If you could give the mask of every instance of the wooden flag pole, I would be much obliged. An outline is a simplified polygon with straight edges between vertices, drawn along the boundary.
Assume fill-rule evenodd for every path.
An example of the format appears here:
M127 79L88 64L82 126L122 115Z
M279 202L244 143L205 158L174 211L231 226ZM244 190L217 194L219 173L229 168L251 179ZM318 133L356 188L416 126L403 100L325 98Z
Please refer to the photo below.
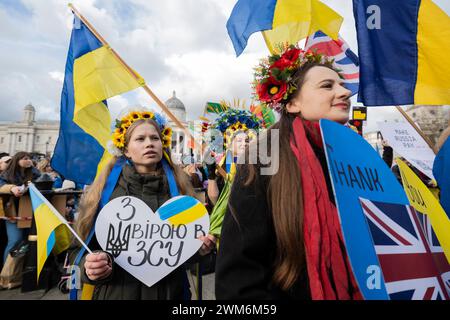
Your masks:
M67 4L71 10L88 28L99 40L103 45L108 47L114 55L119 61L126 70L140 83L141 79L134 71L118 54L97 31L81 13L76 9L72 3ZM153 92L147 85L148 84L143 83L142 87L158 105L169 117L180 129L182 129L186 136L193 141L194 150L198 150L202 151L201 146L194 138L189 131L179 120L167 107ZM225 171L221 168L217 168L221 176L225 177L226 175Z
M402 108L398 106L396 106L397 109L403 116L419 134L425 141L433 151L436 154L433 143L431 141L422 131L414 122Z
M88 21L73 5L74 4L69 3L69 7L72 11L88 28L100 41L103 45L108 47L114 55L120 62L125 69L138 81L140 81L140 78L134 71L119 55L106 41ZM189 131L167 107L153 92L145 83L142 86L143 88L176 125L183 130L187 137L191 138L194 142L194 149L197 145L195 140Z

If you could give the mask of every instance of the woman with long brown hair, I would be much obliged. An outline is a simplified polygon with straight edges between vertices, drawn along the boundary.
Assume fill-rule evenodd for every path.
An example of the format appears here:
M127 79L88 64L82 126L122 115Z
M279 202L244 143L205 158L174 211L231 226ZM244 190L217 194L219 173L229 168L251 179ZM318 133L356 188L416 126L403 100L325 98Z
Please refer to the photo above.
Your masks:
M3 261L6 261L7 256L13 247L25 238L25 235L28 230L18 228L16 218L18 214L19 199L25 192L25 186L28 181L33 181L40 176L39 172L33 165L30 154L26 152L19 152L13 156L8 167L0 176L0 192L4 193L8 193L12 195L4 205L5 215L9 218L6 222L6 226L8 242L4 252Z
M328 174L318 121L323 118L344 124L348 121L350 91L345 88L342 78L325 57L290 46L280 55L274 55L262 61L256 69L255 90L259 101L280 112L280 120L267 131L267 142L260 139L258 147L272 141L277 135L279 146L269 145L269 152L273 160L278 146L278 166L261 161L256 164L247 164L238 166L222 228L221 243L216 266L216 298L221 299L352 299L360 297L346 254ZM268 166L278 167L278 171L270 175L263 175Z
M154 212L170 198L174 187L180 194L193 196L193 190L187 177L179 167L172 164L170 157L171 129L166 125L166 121L157 113L147 110L134 110L125 114L116 121L116 127L113 137L115 156L106 166L90 187L80 202L79 214L76 224L76 228L81 238L90 240L99 205L118 197L127 195L137 197L146 203ZM178 268L154 285L149 288L119 266L112 263L112 256L108 253L100 251L85 256L81 261L82 282L90 284L95 286L93 299L108 300L142 300L181 299L186 298L186 274L183 267ZM200 239L205 243L200 250L200 254L208 253L214 245L207 236ZM100 246L94 238L89 244L90 249L100 250ZM117 174L117 179L111 178Z

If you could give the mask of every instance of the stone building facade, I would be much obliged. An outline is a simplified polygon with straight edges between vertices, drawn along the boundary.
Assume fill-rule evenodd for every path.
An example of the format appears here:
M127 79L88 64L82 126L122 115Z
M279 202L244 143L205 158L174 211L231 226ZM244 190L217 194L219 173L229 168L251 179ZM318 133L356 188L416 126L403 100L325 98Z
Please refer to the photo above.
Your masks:
M49 156L53 153L54 148L56 144L59 132L59 121L36 121L35 118L36 111L30 102L23 110L23 120L16 122L10 122L0 123L0 152L8 152L11 156L20 151L24 151L32 153L38 153Z
M419 105L407 107L405 111L408 115L429 139L433 144L436 143L438 138L444 129L450 126L450 106L438 106ZM370 132L364 133L365 140L381 153L382 151L381 139L378 139L378 131L374 131ZM407 121L403 119L400 121Z
M438 138L444 129L450 125L450 106L436 106L418 105L416 106L411 106L406 109L406 112L411 118L420 128L426 136L430 139L432 143L436 143Z
M12 155L20 151L24 151L32 153L36 153L48 156L52 156L59 134L59 121L36 121L36 108L30 103L23 108L23 117L21 121L13 122L6 122L0 123L0 152L6 152ZM177 92L173 91L173 96L164 103L170 110L180 121L187 129L189 124L186 120L186 109L183 102L175 96ZM184 151L184 132L166 115L164 115L173 129L173 154L178 157L181 157Z

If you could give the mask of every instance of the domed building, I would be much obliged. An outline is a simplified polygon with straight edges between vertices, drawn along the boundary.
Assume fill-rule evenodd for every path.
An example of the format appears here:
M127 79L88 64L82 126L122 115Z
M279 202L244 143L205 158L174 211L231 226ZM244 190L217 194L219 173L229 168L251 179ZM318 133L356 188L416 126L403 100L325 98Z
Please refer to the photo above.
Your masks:
M20 151L24 151L32 153L38 153L48 155L52 154L58 138L59 130L59 121L35 121L36 108L30 103L23 108L23 117L21 121L15 122L4 122L0 123L0 152L8 152L11 156Z
M165 102L166 105L170 110L180 121L180 122L185 123L186 121L186 109L183 102L179 99L176 96L176 91L173 91L173 96Z
M172 141L172 156L180 160L184 152L184 140L185 134L182 129L177 126L175 122L170 119L167 115L165 115L168 121L170 126L173 130ZM189 125L186 120L186 109L184 104L176 95L176 91L173 91L173 96L166 101L165 100L165 104L178 120L179 120L187 129Z

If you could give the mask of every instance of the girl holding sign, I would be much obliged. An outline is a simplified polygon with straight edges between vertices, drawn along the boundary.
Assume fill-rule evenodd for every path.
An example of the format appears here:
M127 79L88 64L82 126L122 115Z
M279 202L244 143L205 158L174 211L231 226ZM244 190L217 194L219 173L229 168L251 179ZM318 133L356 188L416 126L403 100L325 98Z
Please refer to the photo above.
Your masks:
M169 199L177 194L188 195L193 195L192 187L182 169L173 164L170 159L170 150L172 130L167 126L164 118L157 113L146 110L135 110L123 115L116 122L116 128L113 135L113 144L112 151L115 156L105 167L95 180L81 200L79 217L77 221L77 228L80 236L88 242L91 249L101 249L93 234L93 230L97 212L102 207L110 200L123 196L132 196L141 200L155 212ZM186 299L190 297L186 273L184 267L179 267L154 285L149 287L142 283L119 266L112 263L112 256L108 253L100 251L85 256L79 264L81 268L82 282L95 286L93 299L116 299L137 300ZM206 254L215 246L209 235L199 239L204 242L199 254Z
M239 165L236 174L222 228L221 243L216 266L216 298L224 299L355 299L360 297L346 254L340 226L331 188L318 121L323 118L344 124L348 121L350 91L344 87L342 78L325 57L311 52L306 52L294 46L289 46L281 55L274 55L262 61L256 69L254 85L255 93L260 102L280 113L280 120L268 130L268 140L261 143L270 143L272 135L279 134L279 170L271 175L263 175L266 163ZM269 145L272 152L276 147Z

